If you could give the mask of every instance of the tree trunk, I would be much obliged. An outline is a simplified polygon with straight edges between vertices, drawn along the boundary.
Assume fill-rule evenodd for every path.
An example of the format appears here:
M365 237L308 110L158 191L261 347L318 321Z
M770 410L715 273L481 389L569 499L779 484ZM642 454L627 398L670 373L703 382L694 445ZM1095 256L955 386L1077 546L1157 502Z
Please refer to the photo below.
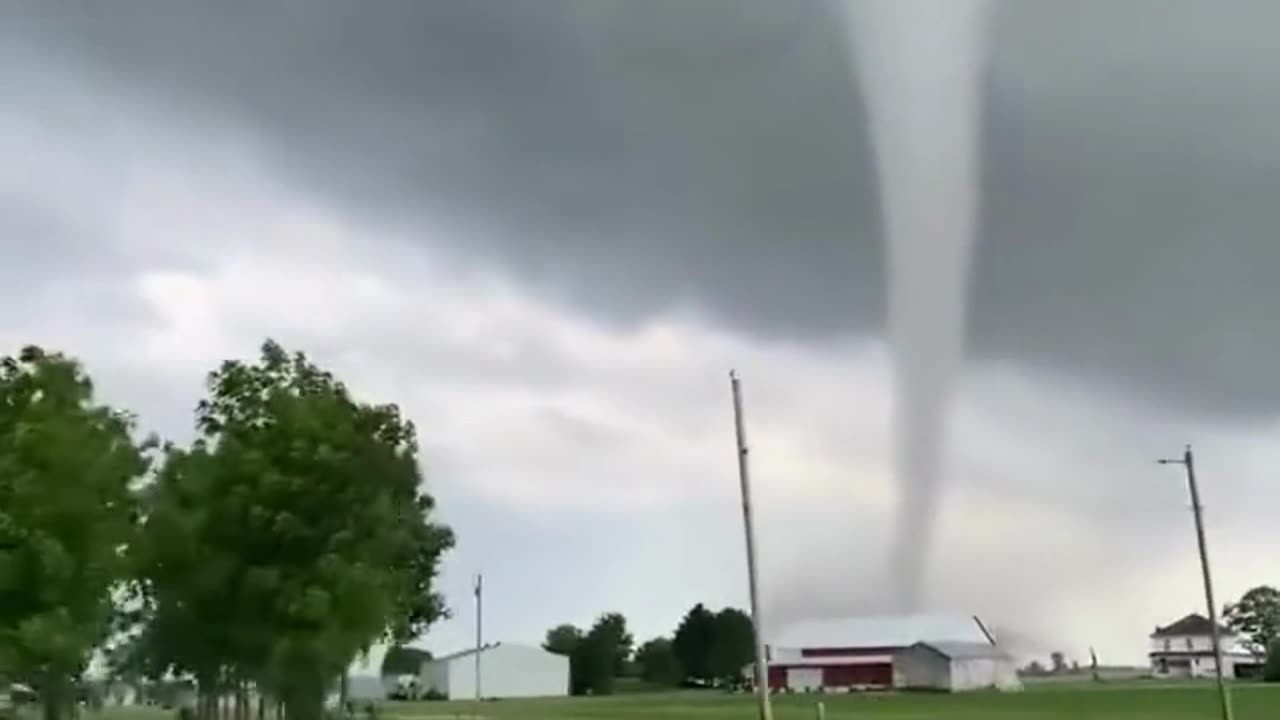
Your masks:
M41 697L42 707L42 714L43 720L63 720L63 708L61 700L55 693L54 695L45 695Z
M66 717L65 712L67 708L67 684L62 678L50 675L37 685L42 709L43 720L62 720Z
M257 709L257 720L266 720L266 699L261 689L258 690Z
M236 707L235 720L250 720L250 713L247 683L243 682L237 683L236 696Z
M205 696L205 720L219 720L218 715L218 696L216 690L209 690Z
M307 692L294 690L284 702L286 720L323 720L324 708L324 691L314 692Z

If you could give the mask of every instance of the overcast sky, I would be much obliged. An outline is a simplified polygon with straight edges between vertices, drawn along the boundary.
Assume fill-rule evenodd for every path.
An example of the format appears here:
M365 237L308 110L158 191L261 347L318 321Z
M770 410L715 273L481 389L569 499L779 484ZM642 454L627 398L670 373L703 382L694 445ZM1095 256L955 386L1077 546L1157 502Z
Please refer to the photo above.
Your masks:
M429 485L460 539L443 577L456 617L425 639L437 651L469 643L471 573L485 572L489 638L536 642L547 627L616 609L628 615L640 640L669 629L692 602L746 605L727 369L743 373L758 489L763 593L771 625L817 613L892 611L884 571L893 498L882 240L870 144L839 13L820 0L511 0L140 4L30 2L0 8L0 351L35 342L81 356L110 400L135 410L145 428L183 439L204 373L222 358L251 356L265 335L310 353L370 399L400 402L419 425ZM1194 441L1199 452L1212 553L1222 601L1277 577L1273 554L1280 532L1265 511L1280 502L1279 323L1280 141L1279 6L1267 0L1096 0L1068 3L1023 1L997 4L983 83L982 204L967 363L959 384L942 517L928 582L930 607L980 613L1011 636L1080 654L1096 644L1104 662L1142 661L1151 627L1204 607L1181 474L1151 462Z

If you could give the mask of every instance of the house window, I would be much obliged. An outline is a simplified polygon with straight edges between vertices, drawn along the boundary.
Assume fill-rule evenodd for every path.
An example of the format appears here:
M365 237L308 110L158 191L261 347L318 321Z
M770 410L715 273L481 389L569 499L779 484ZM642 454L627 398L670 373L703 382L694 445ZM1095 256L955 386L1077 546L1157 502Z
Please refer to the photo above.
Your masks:
M1192 638L1188 637L1185 640L1185 645L1187 650L1193 649L1193 642Z
M1168 652L1171 648L1171 640L1167 638L1163 640L1163 649Z

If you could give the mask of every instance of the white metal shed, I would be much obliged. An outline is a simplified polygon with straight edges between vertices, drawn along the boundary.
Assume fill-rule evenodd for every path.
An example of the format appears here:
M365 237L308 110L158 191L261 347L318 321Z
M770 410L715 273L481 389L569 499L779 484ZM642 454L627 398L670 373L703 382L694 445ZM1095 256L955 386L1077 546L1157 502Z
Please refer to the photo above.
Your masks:
M998 647L988 643L946 642L918 642L898 652L894 662L903 687L910 689L927 689L954 692L984 689L995 689L1009 691L1022 689L1014 659Z
M480 651L480 681L482 697L487 699L506 698L558 697L569 695L569 658L548 652L541 648L505 643L484 646ZM421 686L424 691L434 691L450 699L467 699L475 697L476 663L476 650L472 649L434 659L422 667Z

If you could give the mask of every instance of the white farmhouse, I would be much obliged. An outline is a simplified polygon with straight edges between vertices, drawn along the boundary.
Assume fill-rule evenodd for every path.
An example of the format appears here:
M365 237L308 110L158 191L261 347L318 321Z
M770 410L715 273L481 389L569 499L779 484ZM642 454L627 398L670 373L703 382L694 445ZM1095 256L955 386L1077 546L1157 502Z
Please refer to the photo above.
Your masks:
M550 697L560 697L569 695L569 658L548 652L541 648L505 643L485 645L479 652L479 673L481 696L486 699ZM473 649L434 659L422 667L421 688L426 692L435 692L448 699L470 699L476 696L477 651Z
M895 653L895 668L901 680L901 687L908 689L924 689L957 692L985 689L996 689L1006 691L1020 690L1022 686L1017 674L1016 662L1010 655L991 643L933 641L916 643Z
M1202 615L1193 613L1167 626L1159 627L1150 635L1151 647L1149 654L1153 676L1161 678L1178 677L1209 677L1215 674L1215 664L1211 621ZM1223 675L1229 678L1250 676L1260 670L1260 660L1243 647L1237 634L1228 628L1220 627L1220 640L1223 652Z

